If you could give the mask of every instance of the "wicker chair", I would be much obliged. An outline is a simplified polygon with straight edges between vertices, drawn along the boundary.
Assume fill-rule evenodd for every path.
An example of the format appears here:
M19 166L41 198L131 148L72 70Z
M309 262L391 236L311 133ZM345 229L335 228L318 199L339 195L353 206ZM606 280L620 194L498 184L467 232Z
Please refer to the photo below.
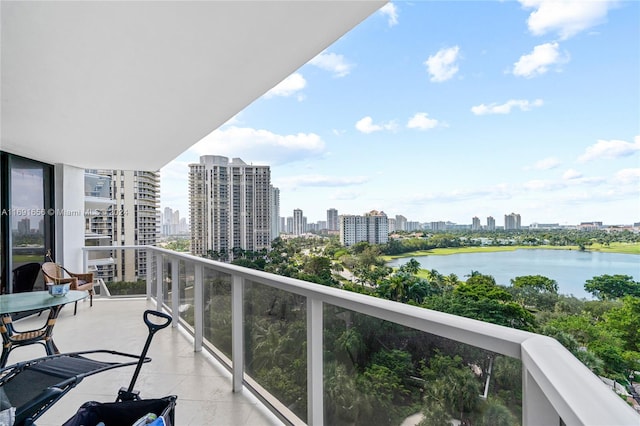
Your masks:
M42 264L42 270L46 286L47 283L58 284L70 283L70 290L75 290L88 291L90 299L90 307L92 307L92 302L94 290L93 288L94 284L93 273L74 273L69 271L57 263L51 262L46 262ZM74 316L77 312L77 301L74 307Z

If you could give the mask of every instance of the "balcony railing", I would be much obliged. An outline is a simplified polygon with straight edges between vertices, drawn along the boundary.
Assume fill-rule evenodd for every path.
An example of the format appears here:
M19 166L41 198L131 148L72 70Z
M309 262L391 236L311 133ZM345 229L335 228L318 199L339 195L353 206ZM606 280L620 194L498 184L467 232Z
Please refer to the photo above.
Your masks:
M232 391L249 388L275 413L288 423L320 425L328 423L327 418L338 410L325 400L327 383L339 377L346 382L355 383L348 373L341 376L328 370L327 358L336 356L324 348L334 337L336 323L341 331L364 324L386 327L404 341L433 344L434 340L444 342L444 346L462 351L484 351L491 364L496 357L504 356L518 363L521 373L515 393L522 393L522 425L640 425L640 416L557 341L549 337L342 290L149 246L111 247L115 250L146 250L147 297L155 298L159 309L167 309L174 317L174 326L180 325L193 334L195 351L208 350L221 360L232 373ZM289 351L303 351L304 364L278 374L289 377L307 375L291 404L292 397L269 381L259 368L269 359L289 357L291 353L272 353L264 349L271 335L282 343L284 334L259 327L256 317L268 311L276 320L272 323L279 330L286 330L288 338L296 335L299 340L293 339ZM294 322L278 315L285 308L297 318ZM84 247L84 258L87 263L90 251L106 248Z

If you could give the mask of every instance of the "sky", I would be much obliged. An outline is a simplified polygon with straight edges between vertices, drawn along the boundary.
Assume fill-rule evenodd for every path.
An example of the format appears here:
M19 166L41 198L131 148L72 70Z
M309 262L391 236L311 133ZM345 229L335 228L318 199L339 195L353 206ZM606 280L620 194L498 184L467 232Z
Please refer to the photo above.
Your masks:
M468 225L476 215L484 226L489 215L501 226L507 213L520 213L523 225L542 222L571 225L598 220L610 225L640 223L640 1L497 0L493 1L440 1L390 2L212 133L161 169L161 206L180 210L181 217L188 217L188 164L199 162L200 155L221 155L271 167L271 183L280 190L280 216L293 216L293 209L301 208L309 223L326 220L326 210L333 207L341 214L361 214L374 210L420 222L447 221Z

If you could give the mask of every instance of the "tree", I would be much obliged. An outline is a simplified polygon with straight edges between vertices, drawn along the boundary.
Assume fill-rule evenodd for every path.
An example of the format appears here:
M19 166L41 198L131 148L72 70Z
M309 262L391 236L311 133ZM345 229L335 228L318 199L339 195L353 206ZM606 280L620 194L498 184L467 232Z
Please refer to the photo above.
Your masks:
M405 272L409 274L413 275L417 274L420 270L421 265L418 261L413 258L406 263L401 266L400 265L399 271L401 272Z
M521 276L511 279L511 283L514 287L523 289L528 288L540 293L540 292L557 293L558 289L558 285L556 281L547 277L539 275L528 275L526 276Z
M607 300L621 298L625 296L629 296L640 297L640 282L633 281L633 277L626 275L622 275L618 274L614 275L606 275L597 276L585 282L584 289L588 292L592 294L597 298L601 300Z
M498 400L492 398L488 400L485 408L478 424L481 426L510 426L518 423L514 415L510 412L508 408Z

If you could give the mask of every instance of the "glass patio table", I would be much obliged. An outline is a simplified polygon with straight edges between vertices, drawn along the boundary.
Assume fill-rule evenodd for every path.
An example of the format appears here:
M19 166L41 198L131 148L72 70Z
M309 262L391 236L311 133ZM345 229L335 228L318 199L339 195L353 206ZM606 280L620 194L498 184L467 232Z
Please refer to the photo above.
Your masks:
M59 354L59 351L53 340L52 334L59 312L65 304L77 302L89 296L87 291L70 290L65 296L52 296L46 291L38 291L0 295L0 315L2 319L0 326L0 332L3 342L2 354L0 358L0 368L5 367L10 351L19 346L37 343L44 345L47 355ZM49 309L48 321L40 328L26 331L17 331L13 324L11 314L23 312L43 311Z

